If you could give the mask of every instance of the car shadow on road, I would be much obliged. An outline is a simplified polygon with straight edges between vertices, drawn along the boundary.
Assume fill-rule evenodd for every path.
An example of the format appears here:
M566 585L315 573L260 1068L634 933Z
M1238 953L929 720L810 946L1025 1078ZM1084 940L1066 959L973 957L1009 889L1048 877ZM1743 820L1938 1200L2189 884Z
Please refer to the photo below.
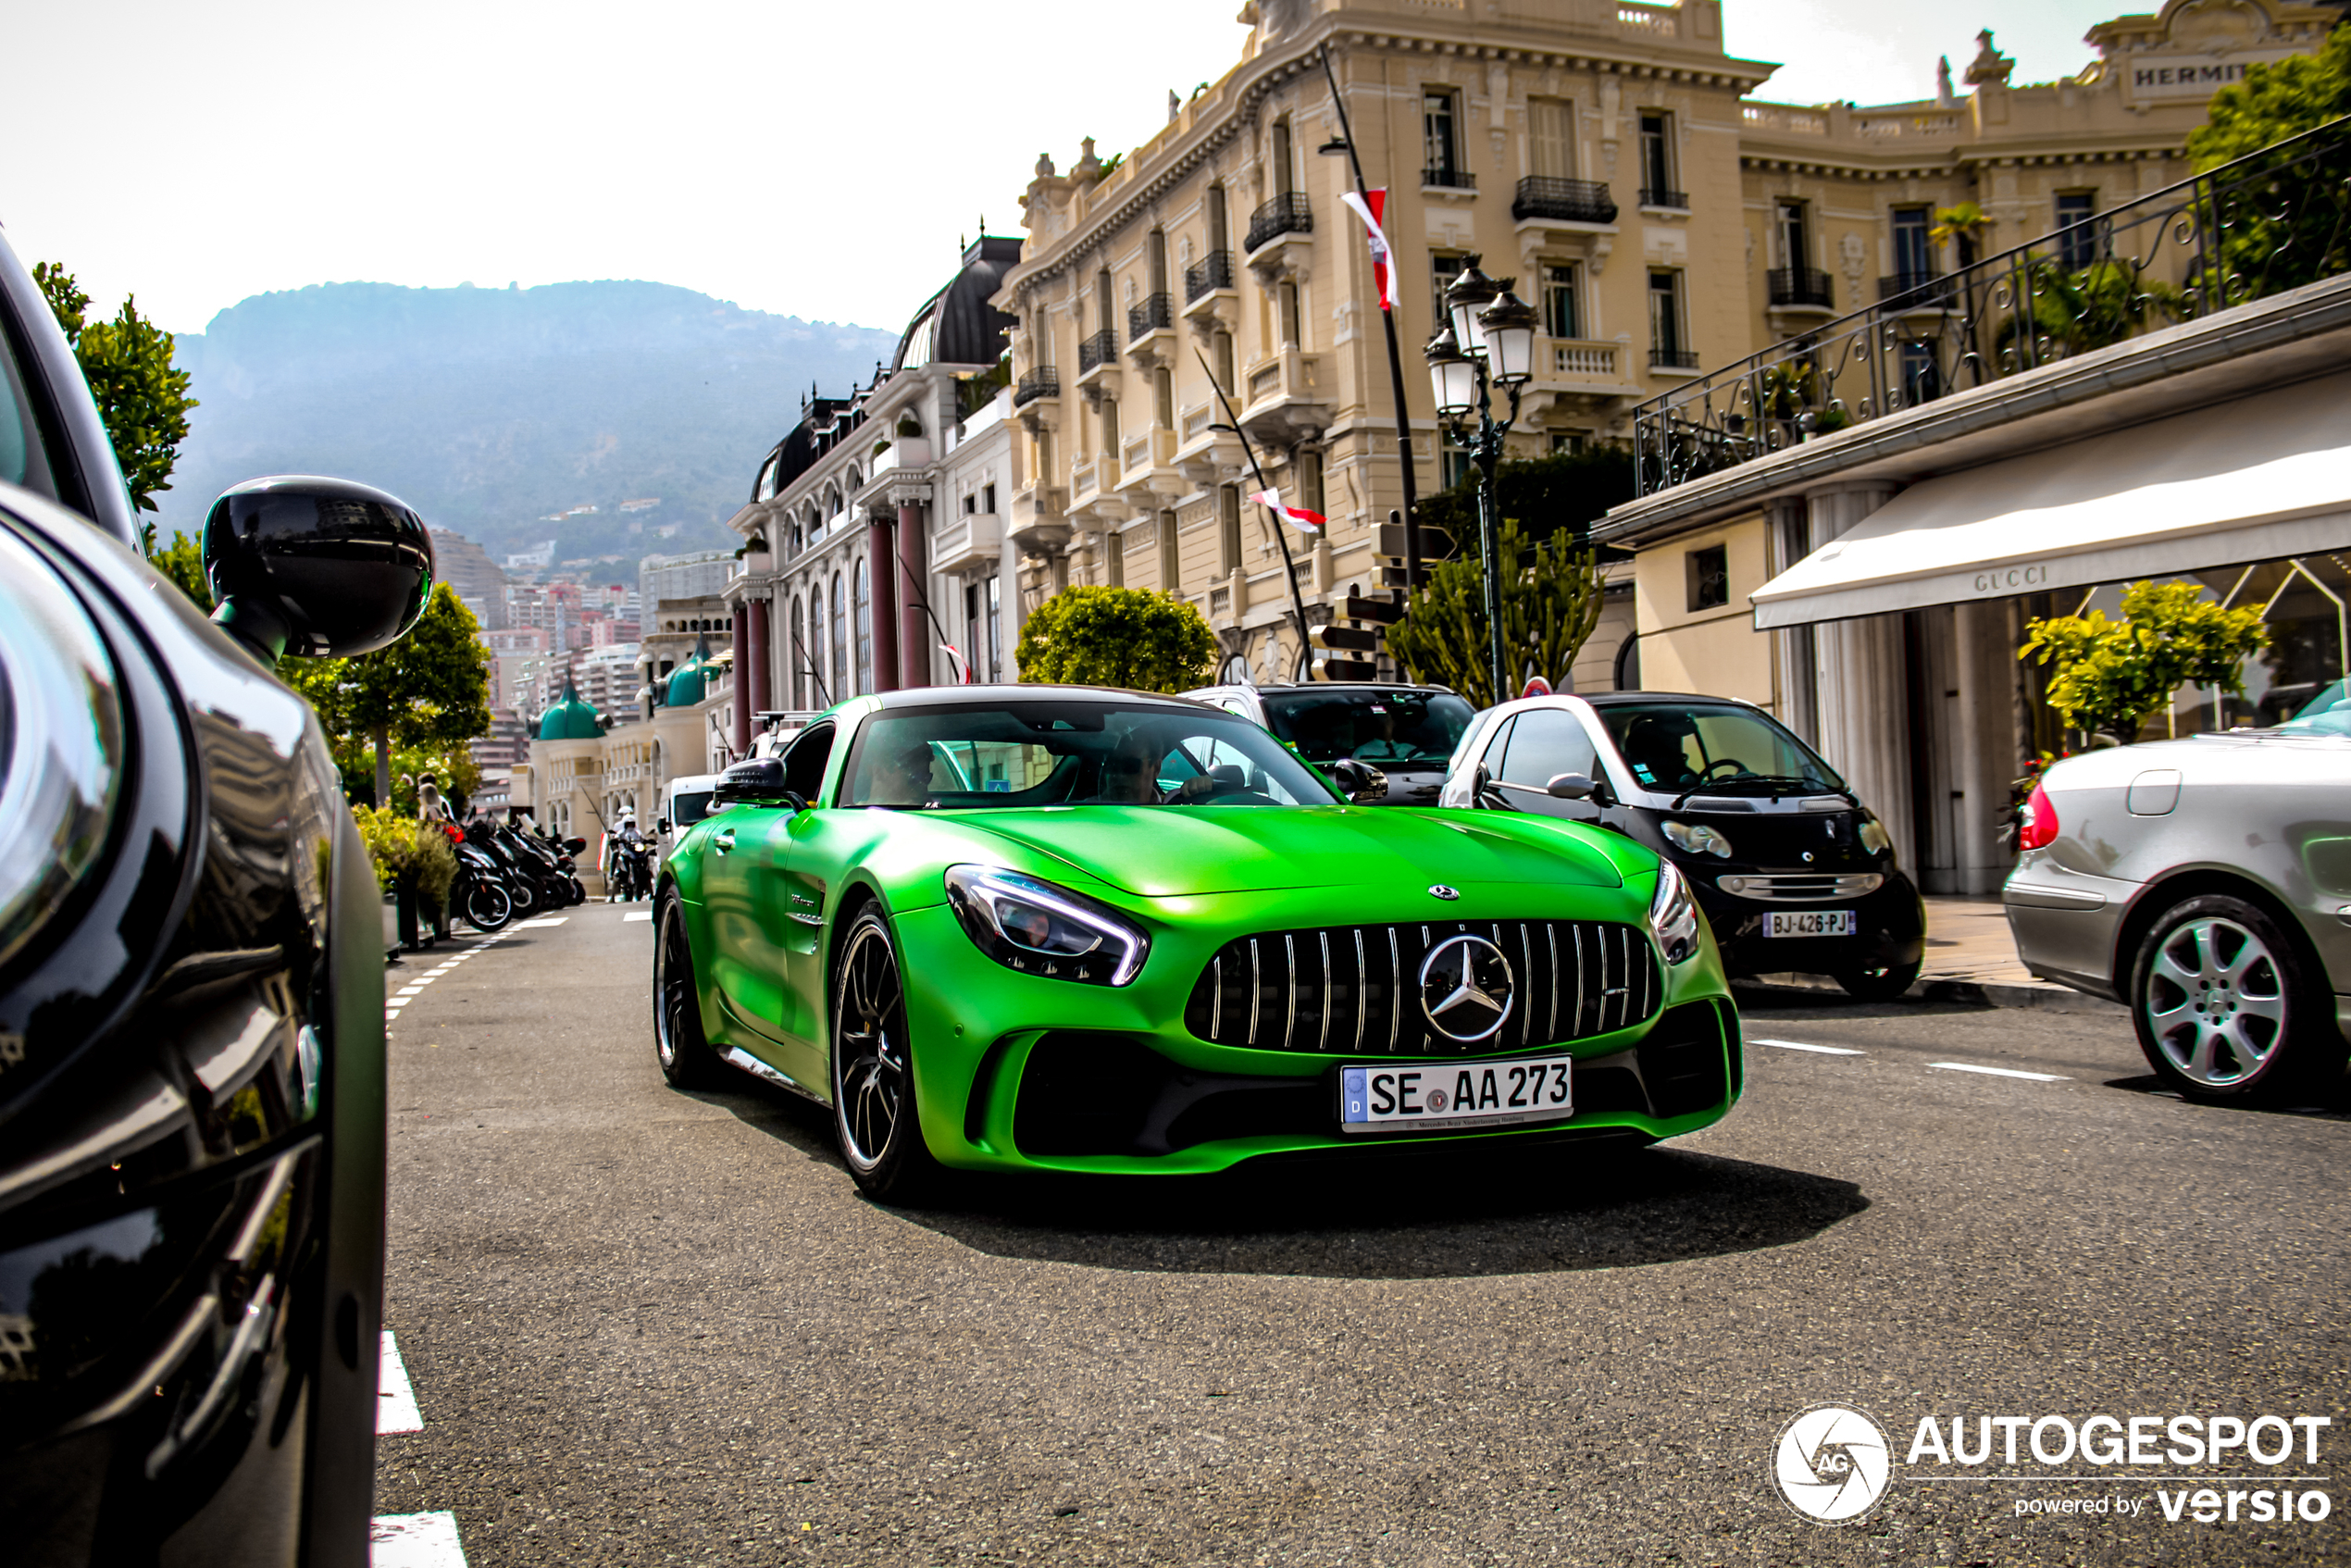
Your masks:
M2152 1074L2106 1079L2103 1087L2174 1100L2203 1109L2272 1115L2285 1115L2307 1120L2351 1121L2351 1076L2336 1079L2330 1088L2310 1093L2309 1097L2292 1105L2207 1096L2184 1096Z

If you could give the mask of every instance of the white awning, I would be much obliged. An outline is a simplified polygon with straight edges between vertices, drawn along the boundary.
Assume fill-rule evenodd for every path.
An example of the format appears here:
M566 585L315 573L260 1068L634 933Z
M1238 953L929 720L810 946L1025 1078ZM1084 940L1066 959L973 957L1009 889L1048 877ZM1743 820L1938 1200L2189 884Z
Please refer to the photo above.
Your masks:
M1849 531L1796 564L1752 595L1756 628L1767 629L2055 589L2074 588L2351 548L2351 373L2334 375L1927 480L1901 492Z

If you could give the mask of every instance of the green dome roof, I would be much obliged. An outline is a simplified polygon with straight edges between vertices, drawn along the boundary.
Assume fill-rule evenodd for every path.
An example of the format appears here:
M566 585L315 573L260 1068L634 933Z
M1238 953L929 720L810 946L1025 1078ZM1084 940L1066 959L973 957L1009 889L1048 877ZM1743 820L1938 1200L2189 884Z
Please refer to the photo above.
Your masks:
M667 707L692 707L705 699L708 681L706 667L709 653L706 637L699 637L693 653L669 676L664 701Z
M603 723L596 709L578 695L571 678L567 675L565 688L559 699L541 715L536 736L542 740L559 740L594 739L603 734Z

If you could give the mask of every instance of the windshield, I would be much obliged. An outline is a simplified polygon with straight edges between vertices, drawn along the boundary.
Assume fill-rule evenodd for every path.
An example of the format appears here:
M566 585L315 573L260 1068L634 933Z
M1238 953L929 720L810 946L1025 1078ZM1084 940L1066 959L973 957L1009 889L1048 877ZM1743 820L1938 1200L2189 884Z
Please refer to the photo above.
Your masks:
M1643 788L1662 792L1679 792L1698 788L1723 793L1842 791L1843 780L1794 735L1766 716L1748 708L1661 703L1597 705L1597 711L1632 777Z
M1259 727L1216 710L1120 705L1114 703L1036 701L925 708L876 717L862 729L839 803L846 806L958 809L1102 804L1193 806L1331 804L1337 797Z
M1444 769L1474 714L1466 701L1452 694L1362 688L1263 694L1269 729L1313 763L1325 765L1350 756L1383 769Z
M671 820L673 828L680 829L701 820L708 815L712 790L679 791L673 796L671 805Z
M2274 727L2277 731L2295 734L2351 735L2351 693L2346 693L2346 681L2331 682L2289 719Z

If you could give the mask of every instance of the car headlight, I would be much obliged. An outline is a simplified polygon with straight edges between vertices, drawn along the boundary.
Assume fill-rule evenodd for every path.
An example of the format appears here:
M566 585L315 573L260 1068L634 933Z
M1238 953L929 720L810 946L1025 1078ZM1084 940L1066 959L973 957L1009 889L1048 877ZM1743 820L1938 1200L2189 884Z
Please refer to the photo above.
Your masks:
M68 583L22 541L0 529L0 964L16 954L101 860L127 766L127 719L117 669L101 633Z
M1726 836L1711 827L1668 820L1661 827L1668 841L1689 853L1707 853L1727 860L1734 852Z
M1148 934L1118 912L1092 899L1044 880L1002 868L966 865L949 867L944 877L948 899L967 934L985 953L1006 966L1026 973L1088 984L1125 986L1138 975L1149 950Z
M1657 886L1648 912L1649 925L1660 950L1669 964L1679 964L1695 956L1699 948L1699 913L1686 878L1672 863L1661 861Z
M1858 828L1858 837L1862 847L1872 854L1883 854L1892 849L1892 839L1884 827L1872 814L1861 815Z

